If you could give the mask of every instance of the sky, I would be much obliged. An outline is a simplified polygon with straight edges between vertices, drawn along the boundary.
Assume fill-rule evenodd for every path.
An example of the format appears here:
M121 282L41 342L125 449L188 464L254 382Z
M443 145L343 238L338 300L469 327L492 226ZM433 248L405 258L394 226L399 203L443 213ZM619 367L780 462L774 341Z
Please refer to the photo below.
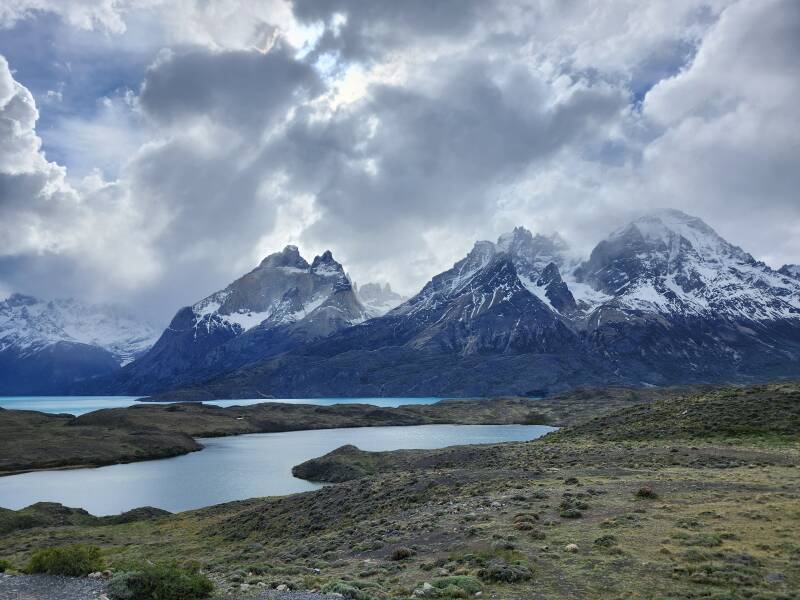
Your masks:
M577 255L587 255L598 241L639 213L666 206L703 218L724 237L775 268L800 261L800 5L796 0L506 0L500 3L475 0L0 0L0 298L13 292L125 304L161 325L181 306L195 302L253 268L266 255L294 243L309 260L329 248L356 282L381 281L409 295L465 255L477 239L492 239L518 225L546 234L559 231Z

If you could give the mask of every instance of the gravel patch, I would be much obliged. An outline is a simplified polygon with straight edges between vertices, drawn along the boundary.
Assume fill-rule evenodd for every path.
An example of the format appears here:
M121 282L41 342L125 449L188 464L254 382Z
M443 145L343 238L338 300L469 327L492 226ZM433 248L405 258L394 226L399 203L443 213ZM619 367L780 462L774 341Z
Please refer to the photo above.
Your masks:
M43 575L12 575L0 574L0 600L97 600L104 591L105 582L84 578L77 578Z
M10 575L0 573L0 600L99 600L104 593L105 587L105 582L86 578L75 578L58 576L38 575ZM215 596L214 600L336 600L342 596L300 591L287 591L265 590L254 593L244 593L237 595L228 595L221 598Z
M222 598L222 600L333 600L342 599L341 595L322 594L313 592L297 591L287 591L281 592L274 590L268 590L254 594L230 595Z
M104 593L105 587L105 581L84 578L78 578L43 575L10 575L0 573L0 600L99 600ZM265 590L259 592L225 596L221 598L215 596L214 600L335 600L342 597L338 595L324 594L311 592Z

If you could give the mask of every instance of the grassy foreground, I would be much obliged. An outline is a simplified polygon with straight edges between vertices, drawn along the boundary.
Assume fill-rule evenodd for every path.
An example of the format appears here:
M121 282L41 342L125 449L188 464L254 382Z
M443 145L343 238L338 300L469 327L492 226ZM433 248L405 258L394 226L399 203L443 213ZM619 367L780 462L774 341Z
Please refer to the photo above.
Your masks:
M195 560L217 583L217 593L258 590L283 584L300 589L329 589L355 599L424 597L559 598L629 598L798 599L800 571L800 385L788 383L687 393L627 407L577 424L533 442L447 448L442 450L365 453L349 447L300 467L318 478L342 481L311 493L230 503L175 515L143 514L143 518L123 523L62 518L61 523L28 521L26 527L8 526L0 539L0 558L22 566L37 548L74 543L98 545L112 570L147 561ZM25 509L41 515L54 508Z

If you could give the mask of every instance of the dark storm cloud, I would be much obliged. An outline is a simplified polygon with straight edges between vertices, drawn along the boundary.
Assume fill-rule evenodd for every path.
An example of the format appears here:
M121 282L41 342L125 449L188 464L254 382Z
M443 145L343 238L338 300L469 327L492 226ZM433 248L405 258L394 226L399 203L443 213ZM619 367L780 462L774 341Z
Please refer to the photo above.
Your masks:
M160 123L179 124L185 120L201 117L227 125L262 129L273 119L281 116L292 102L301 102L322 89L318 76L311 67L292 58L290 49L280 43L268 52L249 50L222 50L195 49L165 52L147 72L139 99L145 112Z
M338 232L349 232L346 243L373 245L388 229L397 231L401 245L417 238L408 232L446 219L451 225L480 223L494 208L487 200L495 186L515 177L533 163L547 159L569 144L593 144L626 105L626 96L613 88L576 86L556 102L552 102L545 84L521 67L505 73L500 65L476 61L469 61L443 69L433 89L412 89L402 86L377 85L364 102L323 124L313 121L296 122L286 135L296 158L292 168L295 181L320 183L315 192L325 217L314 226L313 235L333 240ZM396 250L391 247L374 247L373 257Z

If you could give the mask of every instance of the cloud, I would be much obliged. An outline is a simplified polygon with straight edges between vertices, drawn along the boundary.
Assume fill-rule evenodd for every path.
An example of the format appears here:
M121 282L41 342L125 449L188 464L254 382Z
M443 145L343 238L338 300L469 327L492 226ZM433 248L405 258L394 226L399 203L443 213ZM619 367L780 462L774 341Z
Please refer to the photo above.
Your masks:
M800 261L797 76L800 11L793 0L550 1L478 2L411 2L339 0L276 2L131 0L101 3L37 0L0 12L21 67L18 75L0 67L1 122L0 288L53 294L92 293L128 301L165 320L177 308L227 284L277 246L297 242L308 255L330 248L357 280L384 279L409 294L463 255L477 238L490 238L519 224L544 232L561 230L578 252L586 252L621 220L647 208L671 205L702 217L735 243L774 264ZM53 26L47 15L60 19L56 47L70 67L50 70L51 53L25 59L24 40ZM39 104L46 126L36 130L37 106L28 88L43 98L49 89L64 93L60 103Z
M433 84L374 85L365 99L338 111L330 120L295 119L287 134L287 141L279 146L292 182L299 182L302 191L313 194L322 216L304 232L309 241L332 240L348 260L348 265L362 273L389 271L401 255L406 260L451 261L452 253L425 240L430 232L449 227L475 234L496 216L495 197L534 165L542 166L569 147L591 145L604 140L627 106L627 95L609 86L576 81L560 90L557 96L537 73L523 68L505 69L502 64L467 59L460 64L450 63L430 78ZM394 275L408 288L417 282Z
M376 59L394 50L408 46L421 38L430 42L467 35L473 31L482 17L488 18L490 13L496 12L489 3L478 0L441 0L432 3L426 0L411 0L401 3L389 1L363 2L356 0L295 0L292 4L294 14L301 22L308 23L322 22L325 26L325 32L314 50L317 55L333 52L339 53L345 60L361 60Z
M5 58L0 55L0 255L6 264L41 264L22 273L6 269L6 280L14 282L27 279L30 272L53 273L67 261L74 277L70 290L76 290L91 282L92 287L115 285L125 289L151 281L160 269L149 252L146 238L151 234L143 227L135 208L120 186L89 178L76 187L66 179L66 169L47 160L41 149L41 141L34 129L38 114L31 92L14 80ZM41 283L50 284L55 280L45 277Z
M188 121L202 119L226 126L247 128L251 131L263 131L273 120L281 118L288 108L321 91L321 84L317 75L311 67L292 58L291 49L280 43L266 52L239 50L213 51L198 49L176 53L165 51L148 70L139 98L140 107L160 125L184 125Z
M116 0L17 0L13 2L0 4L0 25L8 27L13 25L19 21L30 18L40 12L48 12L57 14L73 26L88 30L100 27L114 33L121 33L125 31L124 10Z
M798 152L800 148L800 79L797 75L797 60L800 55L800 5L790 0L743 1L727 9L703 41L692 64L682 72L657 84L645 97L643 115L657 124L659 135L645 148L642 174L657 197L667 204L679 204L689 210L699 210L735 241L765 259L776 262L800 260L800 242L796 241L800 220Z
M49 216L74 209L76 197L64 180L64 170L46 160L40 149L41 142L34 129L38 114L33 97L27 89L14 80L4 57L0 56L0 199L0 248L6 254L55 249L63 245L65 241L59 233L46 226Z

